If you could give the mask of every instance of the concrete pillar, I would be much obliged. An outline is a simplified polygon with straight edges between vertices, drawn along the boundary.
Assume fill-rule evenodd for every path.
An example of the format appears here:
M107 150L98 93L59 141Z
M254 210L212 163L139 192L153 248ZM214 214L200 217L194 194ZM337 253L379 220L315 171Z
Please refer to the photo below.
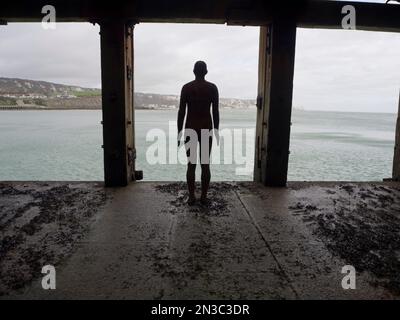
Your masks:
M292 102L294 69L296 37L296 25L294 21L278 19L273 24L260 28L259 74L257 105L256 147L255 160L254 180L269 186L286 186L287 179Z
M136 154L134 140L134 112L133 95L134 91L133 82L133 26L123 21L100 22L101 55L102 97L103 137L104 159L104 169L105 185L109 187L126 186L130 181L134 180Z
M399 92L399 97L398 114L396 127L395 142L394 155L393 164L393 168L392 179L396 181L400 181L400 94Z

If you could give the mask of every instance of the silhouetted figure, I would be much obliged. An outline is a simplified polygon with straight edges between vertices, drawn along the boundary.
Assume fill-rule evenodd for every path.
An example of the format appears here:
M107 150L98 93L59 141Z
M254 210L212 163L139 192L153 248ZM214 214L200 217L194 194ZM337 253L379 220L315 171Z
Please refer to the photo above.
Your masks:
M197 153L198 147L200 144L201 186L201 202L205 203L207 199L207 193L211 177L210 170L210 156L212 144L212 134L214 134L219 145L219 138L218 132L219 124L219 95L216 85L205 80L205 76L208 72L206 63L202 61L197 61L194 66L195 80L188 83L183 86L181 93L177 124L178 128L178 147L181 141L183 124L187 108L185 131L185 145L188 157L187 180L189 195L188 203L191 205L195 203L195 174L197 159ZM211 115L211 105L212 107L212 118ZM192 135L189 133L194 133L195 137Z

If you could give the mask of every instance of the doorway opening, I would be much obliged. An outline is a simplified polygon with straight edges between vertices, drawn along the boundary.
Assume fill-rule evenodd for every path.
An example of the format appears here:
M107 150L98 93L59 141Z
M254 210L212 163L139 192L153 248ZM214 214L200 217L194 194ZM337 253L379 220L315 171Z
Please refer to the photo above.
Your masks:
M398 58L400 51L400 35L393 33L333 30L311 30L298 28L292 123L288 181L381 181L392 176L393 154L400 82L398 75L400 71L400 62Z
M194 24L150 24L142 23L135 26L134 40L135 55L135 143L137 152L136 167L144 171L144 181L181 181L185 179L187 161L184 148L177 148L176 125L181 87L194 79L193 66L197 60L204 60L208 66L206 80L215 83L219 89L220 123L221 144L217 147L214 140L211 162L212 181L252 181L254 162L254 140L256 120L256 106L259 41L259 27L238 27L222 25ZM196 173L199 178L199 165Z
M57 23L56 29L43 29L40 23L11 23L6 26L0 26L1 49L0 60L0 180L37 181L104 181L101 123L101 106L99 28L87 23Z

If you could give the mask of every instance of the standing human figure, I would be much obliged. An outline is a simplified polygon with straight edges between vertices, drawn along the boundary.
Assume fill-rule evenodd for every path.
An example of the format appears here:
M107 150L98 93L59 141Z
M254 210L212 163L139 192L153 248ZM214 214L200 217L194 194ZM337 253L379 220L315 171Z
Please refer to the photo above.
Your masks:
M219 136L218 132L219 126L219 96L217 86L214 84L205 80L205 76L208 72L206 63L202 61L197 61L194 66L195 80L184 85L181 92L177 123L178 131L178 146L180 146L182 137L185 136L185 144L188 161L187 172L186 176L189 195L188 204L192 205L196 202L195 193L195 173L198 153L197 150L200 149L201 178L201 202L206 204L207 198L207 193L209 186L211 177L210 168L210 156L212 145L212 136L215 135L218 145L219 143ZM185 116L186 114L185 132L182 132Z

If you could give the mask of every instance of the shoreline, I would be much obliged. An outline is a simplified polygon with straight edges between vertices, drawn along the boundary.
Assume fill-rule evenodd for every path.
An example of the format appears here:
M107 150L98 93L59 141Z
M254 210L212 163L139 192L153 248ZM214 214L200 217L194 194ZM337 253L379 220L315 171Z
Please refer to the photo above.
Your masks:
M31 107L24 107L20 108L14 107L6 107L2 108L0 105L0 111L64 111L85 110L94 110L92 111L102 110L102 108L87 108L83 107L79 108L53 108L49 107L43 108L37 107L39 108ZM135 110L156 111L174 111L179 109L177 108L162 108L158 109L146 108L135 108ZM219 110L252 110L256 109L255 107L253 108L222 108Z
M63 108L47 107L43 108L39 107L4 107L0 106L0 112L3 111L75 111L79 110L86 111L101 111L102 109L101 107L97 108L87 108L83 107L75 108ZM379 114L392 115L396 116L398 114L395 112L373 112L351 111L345 111L323 110L313 110L299 109L293 108L291 112L313 112L320 113L318 112L329 113L335 113L358 114ZM165 111L178 110L178 108L161 109L143 108L135 108L135 110L154 111ZM220 110L256 110L256 106L251 108L220 108Z
M64 111L83 110L103 110L100 108L64 108L66 109L60 108L39 108L29 107L15 108L17 107L10 108L6 107L4 108L0 107L0 111Z

